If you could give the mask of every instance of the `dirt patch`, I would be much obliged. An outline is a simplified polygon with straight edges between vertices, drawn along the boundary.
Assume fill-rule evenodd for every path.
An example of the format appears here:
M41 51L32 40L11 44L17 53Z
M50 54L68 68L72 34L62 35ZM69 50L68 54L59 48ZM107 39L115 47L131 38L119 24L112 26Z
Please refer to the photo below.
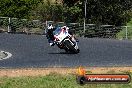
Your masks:
M43 76L47 75L51 73L56 73L65 75L68 74L77 74L77 72L78 68L24 68L26 69L22 68L20 69L0 69L0 77L5 77L3 76L8 77L13 77L28 76ZM90 68L85 68L85 69L89 74L89 72L94 74L98 74L113 73L119 73L128 72L132 72L132 67L88 67Z
M91 67L87 69L87 71L91 71L93 73L99 74L102 73L100 74L111 73L121 73L128 72L132 72L132 67Z
M51 73L55 73L64 74L75 73L76 71L76 69L62 68L28 68L24 69L0 69L0 77L7 76L8 77L12 77L27 76L43 76L47 75Z

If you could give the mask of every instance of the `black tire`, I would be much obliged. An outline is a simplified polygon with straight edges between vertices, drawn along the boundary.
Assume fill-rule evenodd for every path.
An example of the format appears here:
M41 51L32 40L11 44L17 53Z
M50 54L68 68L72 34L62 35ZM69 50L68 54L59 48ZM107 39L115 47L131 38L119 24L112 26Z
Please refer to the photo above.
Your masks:
M78 54L80 51L80 49L77 49Z
M84 76L77 76L76 80L78 84L82 85L86 84L86 80Z
M59 44L55 44L61 49L64 49L64 47Z
M70 53L70 52L66 47L65 50L66 53Z
M74 47L74 46L71 45L70 40L69 42L68 40L64 42L64 46L65 44L66 48L69 48L64 50L66 51L70 51L71 53L75 53L75 54L79 53L80 50L78 48L77 51Z

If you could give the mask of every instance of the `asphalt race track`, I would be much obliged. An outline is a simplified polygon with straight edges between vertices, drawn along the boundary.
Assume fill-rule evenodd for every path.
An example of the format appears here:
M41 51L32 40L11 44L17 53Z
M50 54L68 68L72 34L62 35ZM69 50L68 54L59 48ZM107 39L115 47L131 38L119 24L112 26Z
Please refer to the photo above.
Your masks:
M9 34L1 33L0 36L0 50L6 51L12 53L12 57L9 58L4 60L0 60L0 68L14 68L33 67L77 67L81 65L82 66L132 66L132 41L130 40L121 40L108 39L88 38L79 38L79 42L80 52L79 54L66 54L64 50L60 50L57 46L51 47L48 44L46 37L41 35L35 35L15 34Z

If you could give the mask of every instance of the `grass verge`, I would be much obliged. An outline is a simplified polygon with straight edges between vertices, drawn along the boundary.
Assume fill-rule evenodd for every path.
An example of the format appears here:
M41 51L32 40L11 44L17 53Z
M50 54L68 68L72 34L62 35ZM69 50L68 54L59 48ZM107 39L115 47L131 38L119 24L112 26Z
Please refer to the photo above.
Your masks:
M126 84L87 84L83 86L80 86L80 85L76 83L76 76L74 75L68 74L70 75L62 75L54 73L52 73L46 76L29 77L1 77L0 80L0 88L132 88L132 83Z
M117 39L125 39L126 37L126 36L128 37L127 38L132 40L132 18L127 24L126 26L128 26L127 31L127 35L126 34L126 27L122 27L122 30L118 33L117 34Z
M83 86L80 86L80 85L76 83L76 75L72 73L64 74L54 72L50 72L50 74L45 75L29 76L15 76L17 77L13 76L12 77L10 76L0 76L0 88L132 88L132 82L131 82L128 84L87 84ZM107 71L107 73L115 73L115 70L114 72L112 68L111 70ZM90 74L94 72L88 71L86 72ZM131 76L132 76L132 73L130 72L129 72ZM126 73L126 71L121 72L124 73ZM15 75L15 70L14 73Z

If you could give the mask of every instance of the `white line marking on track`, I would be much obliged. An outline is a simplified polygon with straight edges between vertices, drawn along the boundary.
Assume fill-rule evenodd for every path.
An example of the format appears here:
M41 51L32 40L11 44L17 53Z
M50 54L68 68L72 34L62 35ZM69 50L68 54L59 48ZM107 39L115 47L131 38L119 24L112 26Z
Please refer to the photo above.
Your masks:
M6 57L0 58L0 60L4 60L9 58L12 57L12 54L8 52L2 51L0 51L2 53L6 55Z

